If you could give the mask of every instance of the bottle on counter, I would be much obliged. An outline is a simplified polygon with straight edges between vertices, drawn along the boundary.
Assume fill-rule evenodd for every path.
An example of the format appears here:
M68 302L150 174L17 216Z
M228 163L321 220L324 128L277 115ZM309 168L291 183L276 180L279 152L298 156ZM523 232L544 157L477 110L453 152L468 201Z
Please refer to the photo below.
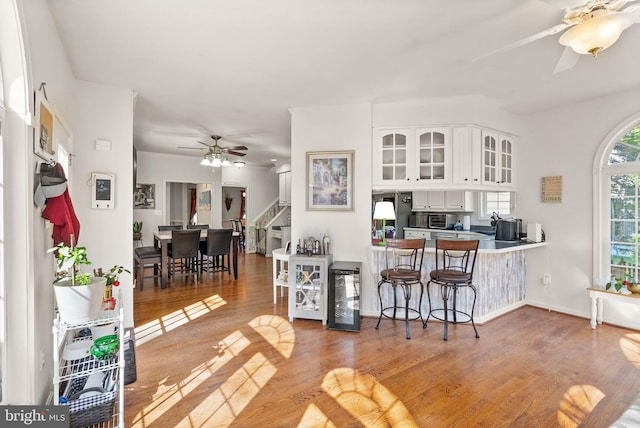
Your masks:
M463 226L460 220L457 220L457 221L454 226L454 230L458 231L462 231L463 230Z

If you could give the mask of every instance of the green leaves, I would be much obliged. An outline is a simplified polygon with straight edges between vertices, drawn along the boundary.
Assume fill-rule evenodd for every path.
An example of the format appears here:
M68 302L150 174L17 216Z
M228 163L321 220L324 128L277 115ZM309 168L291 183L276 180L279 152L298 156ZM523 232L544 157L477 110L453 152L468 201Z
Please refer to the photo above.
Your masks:
M57 267L56 279L53 282L56 283L68 277L71 277L73 285L85 285L89 284L91 275L87 273L80 273L77 268L78 265L90 265L91 263L87 257L86 247L68 247L63 243L59 243L58 245L48 250L47 253L54 253L56 257Z

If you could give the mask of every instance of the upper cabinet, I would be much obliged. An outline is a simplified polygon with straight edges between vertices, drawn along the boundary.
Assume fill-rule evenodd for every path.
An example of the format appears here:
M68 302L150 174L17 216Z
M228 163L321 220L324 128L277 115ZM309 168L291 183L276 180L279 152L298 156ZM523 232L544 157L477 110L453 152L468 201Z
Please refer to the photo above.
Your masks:
M472 212L474 209L474 193L471 191L453 191L416 191L412 192L412 211L435 211L458 212Z
M466 126L381 128L375 130L374 134L372 161L372 181L374 189L389 190L426 190L435 189L486 190L515 190L516 185L515 162L515 139L511 136L472 125Z
M462 127L453 127L453 184L463 185L470 188L474 188L482 185L482 153L481 128L468 126Z
M378 129L375 133L373 160L373 182L375 187L382 188L404 188L427 187L435 183L450 183L451 165L450 129L446 127L433 128L413 127L412 128L384 129Z
M279 173L279 205L291 205L291 171L286 171L288 172Z
M515 154L513 137L508 136L485 130L482 130L482 185L508 189L515 188L514 160Z

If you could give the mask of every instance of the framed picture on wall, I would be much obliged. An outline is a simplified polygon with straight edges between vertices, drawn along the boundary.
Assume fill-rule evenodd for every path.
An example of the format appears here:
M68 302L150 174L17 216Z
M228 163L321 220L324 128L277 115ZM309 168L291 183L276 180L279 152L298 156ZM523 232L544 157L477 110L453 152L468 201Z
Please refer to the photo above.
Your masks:
M212 191L208 190L207 191L203 191L200 195L200 197L198 203L198 209L201 210L206 211L210 211L211 209L211 192Z
M134 192L134 209L155 209L155 184L145 184L137 183Z
M35 91L35 108L34 137L34 146L33 150L35 154L44 160L50 161L54 160L55 150L53 135L54 127L54 111L45 98L42 91Z
M307 152L307 210L324 210L347 211L353 210L353 171L354 151L332 151L330 152Z

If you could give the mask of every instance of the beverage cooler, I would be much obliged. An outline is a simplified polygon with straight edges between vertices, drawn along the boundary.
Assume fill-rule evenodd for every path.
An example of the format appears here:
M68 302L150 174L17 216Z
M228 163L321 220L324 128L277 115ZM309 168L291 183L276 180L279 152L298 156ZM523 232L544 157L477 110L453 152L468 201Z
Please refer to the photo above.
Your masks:
M328 329L358 332L360 331L360 282L361 262L334 262L329 269L328 317Z

